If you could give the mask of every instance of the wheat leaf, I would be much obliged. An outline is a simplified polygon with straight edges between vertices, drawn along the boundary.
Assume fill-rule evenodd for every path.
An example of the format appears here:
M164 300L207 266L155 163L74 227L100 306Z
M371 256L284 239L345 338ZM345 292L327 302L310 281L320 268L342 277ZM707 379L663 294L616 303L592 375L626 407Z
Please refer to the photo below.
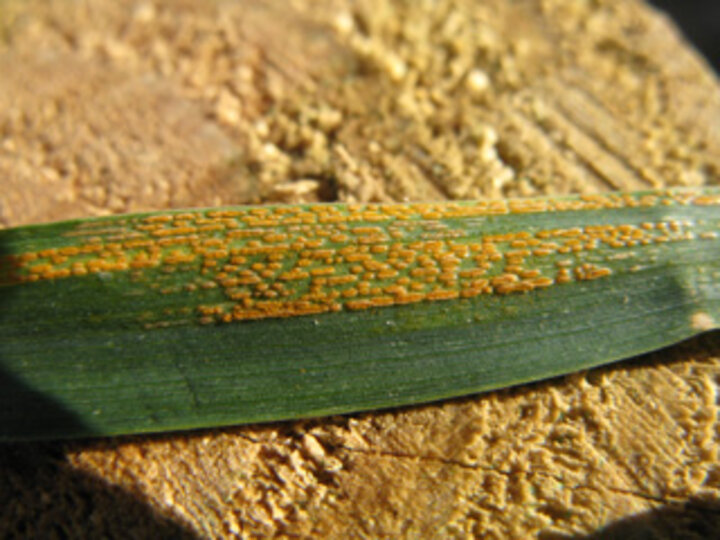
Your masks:
M335 204L207 209L120 216L0 230L0 439L9 440L108 435L175 430L326 415L418 403L509 386L584 369L650 351L718 327L720 309L720 189L610 194L593 197L421 204L355 205Z

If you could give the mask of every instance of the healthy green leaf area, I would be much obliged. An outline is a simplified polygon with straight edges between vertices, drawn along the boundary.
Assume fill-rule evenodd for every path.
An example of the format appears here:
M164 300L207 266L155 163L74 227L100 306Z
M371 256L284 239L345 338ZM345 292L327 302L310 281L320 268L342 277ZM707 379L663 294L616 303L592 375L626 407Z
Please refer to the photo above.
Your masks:
M584 369L650 351L718 327L720 319L720 188L611 194L588 197L418 204L330 204L207 209L120 216L0 230L0 440L19 440L155 432L309 417L419 403L509 386Z

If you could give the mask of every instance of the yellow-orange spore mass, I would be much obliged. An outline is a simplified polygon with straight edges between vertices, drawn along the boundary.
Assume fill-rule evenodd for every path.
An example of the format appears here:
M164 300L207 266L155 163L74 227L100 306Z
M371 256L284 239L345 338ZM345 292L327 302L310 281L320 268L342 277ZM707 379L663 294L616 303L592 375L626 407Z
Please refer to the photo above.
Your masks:
M75 244L11 256L12 282L32 282L107 272L135 272L134 278L156 270L184 276L185 282L171 286L155 285L163 294L185 294L191 304L194 291L218 289L225 300L212 305L191 306L201 323L226 322L273 317L288 317L344 310L359 310L426 301L524 293L572 282L606 278L619 268L638 268L634 248L650 249L665 243L717 238L717 223L698 229L697 224L675 220L641 221L636 223L579 225L565 228L553 227L484 234L483 218L503 215L681 205L720 206L720 195L679 192L634 195L601 195L571 199L484 201L469 203L281 206L210 210L128 217L96 223L81 223L65 235Z

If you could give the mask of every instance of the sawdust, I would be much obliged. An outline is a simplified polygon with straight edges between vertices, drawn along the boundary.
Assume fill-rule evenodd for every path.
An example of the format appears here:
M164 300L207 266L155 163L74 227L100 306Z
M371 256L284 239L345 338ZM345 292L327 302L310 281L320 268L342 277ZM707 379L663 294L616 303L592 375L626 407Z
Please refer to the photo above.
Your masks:
M524 0L410 2L322 0L228 2L150 1L131 3L4 0L0 5L0 179L0 224L7 226L81 216L185 206L315 200L376 201L495 197L719 183L720 175L720 91L708 67L680 41L667 21L636 1ZM64 472L53 468L27 482L3 449L8 466L3 501L15 490L2 515L0 530L32 536L79 530L77 512L54 512L56 523L33 524L28 509L52 496L61 510L81 491L97 516L86 524L88 536L121 534L127 520L109 502L66 472L108 482L167 519L175 520L186 534L207 537L237 536L570 538L615 525L623 518L699 500L715 504L720 497L716 387L720 382L720 345L713 335L638 361L533 386L413 409L268 426L255 426L188 434L51 445ZM649 530L665 538L700 530L675 510L630 523L626 531Z

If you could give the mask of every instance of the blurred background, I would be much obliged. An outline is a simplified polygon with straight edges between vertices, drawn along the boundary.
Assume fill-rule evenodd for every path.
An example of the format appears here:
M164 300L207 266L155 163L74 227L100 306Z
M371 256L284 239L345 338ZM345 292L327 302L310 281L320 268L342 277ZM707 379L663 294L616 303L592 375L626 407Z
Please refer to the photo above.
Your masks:
M673 18L685 35L706 58L717 74L720 74L720 0L650 0L651 4L664 11Z

